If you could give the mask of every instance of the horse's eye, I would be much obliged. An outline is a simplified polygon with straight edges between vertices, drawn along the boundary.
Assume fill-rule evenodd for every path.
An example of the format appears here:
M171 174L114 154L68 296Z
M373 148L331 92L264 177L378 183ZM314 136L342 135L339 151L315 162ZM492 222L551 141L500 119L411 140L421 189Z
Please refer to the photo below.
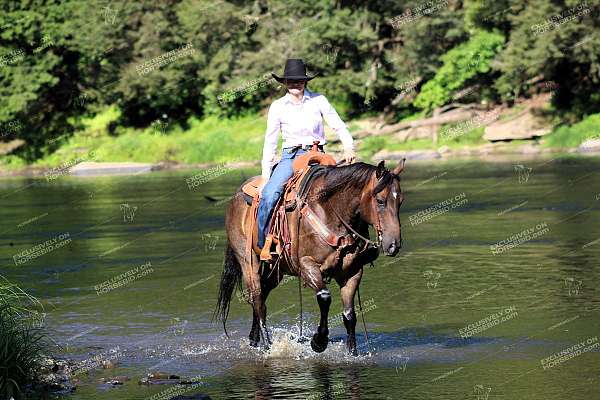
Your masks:
M385 204L385 199L376 198L377 204L381 206Z

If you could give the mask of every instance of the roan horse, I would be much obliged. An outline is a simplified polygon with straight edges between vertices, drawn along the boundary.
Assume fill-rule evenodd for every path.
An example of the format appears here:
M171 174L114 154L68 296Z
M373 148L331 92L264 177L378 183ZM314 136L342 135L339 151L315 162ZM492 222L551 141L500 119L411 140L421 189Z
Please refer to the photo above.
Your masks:
M327 228L338 235L347 235L354 239L337 249L325 242L315 229L304 217L299 219L298 212L302 205L288 213L291 232L297 232L297 236L292 236L291 253L295 262L287 262L281 256L278 269L263 263L260 268L252 268L260 262L256 253L252 252L253 260L245 261L245 245L248 232L244 232L246 218L251 218L250 208L244 200L240 187L230 202L225 219L227 235L224 265L214 317L222 320L225 329L231 298L236 286L241 290L242 277L245 284L248 302L253 306L253 322L249 337L251 346L258 346L261 338L267 350L272 342L266 324L266 300L271 290L275 288L285 275L300 276L305 285L315 290L320 312L320 324L311 341L311 348L318 353L324 351L328 343L328 314L332 296L323 280L334 278L340 287L343 310L342 316L347 333L347 350L357 356L355 332L356 316L354 305L354 296L359 286L363 272L363 266L373 261L378 257L380 249L388 256L396 256L401 246L401 226L399 218L399 209L403 201L403 194L400 187L400 174L404 168L404 159L391 171L385 168L383 160L376 166L361 162L341 167L331 166L325 167L314 175L308 187L304 201ZM369 225L374 227L377 235L376 244L369 240Z

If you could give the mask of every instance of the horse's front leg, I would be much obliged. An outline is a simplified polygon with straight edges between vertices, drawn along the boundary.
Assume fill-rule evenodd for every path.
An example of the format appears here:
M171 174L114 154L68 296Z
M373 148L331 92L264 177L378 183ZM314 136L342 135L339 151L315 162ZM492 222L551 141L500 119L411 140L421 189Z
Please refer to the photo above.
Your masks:
M336 279L336 280L340 286L341 298L343 306L343 320L347 333L347 340L346 344L349 353L355 356L359 355L358 354L356 346L355 328L357 320L354 304L354 296L361 280L363 269L359 268L347 281L345 276Z
M307 285L315 291L320 310L320 322L316 333L311 340L311 348L316 352L322 352L327 348L328 342L328 315L331 302L331 295L323 281L320 269L320 265L311 256L303 256L300 261L302 272L302 276Z

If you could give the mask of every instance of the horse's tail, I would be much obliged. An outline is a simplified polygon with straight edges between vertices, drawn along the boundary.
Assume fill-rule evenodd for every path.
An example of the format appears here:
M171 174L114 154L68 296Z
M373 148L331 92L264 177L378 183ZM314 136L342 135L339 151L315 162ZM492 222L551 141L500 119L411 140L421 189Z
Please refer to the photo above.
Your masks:
M218 319L222 321L225 334L228 336L226 328L226 322L229 312L231 299L237 285L240 290L241 290L242 269L234 253L233 249L228 240L225 251L224 268L221 277L217 304L213 316L213 320Z

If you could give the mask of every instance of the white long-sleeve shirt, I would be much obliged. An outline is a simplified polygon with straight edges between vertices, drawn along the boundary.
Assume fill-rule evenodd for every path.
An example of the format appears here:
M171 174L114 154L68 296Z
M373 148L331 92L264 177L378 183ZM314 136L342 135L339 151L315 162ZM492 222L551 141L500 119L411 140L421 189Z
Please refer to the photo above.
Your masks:
M313 140L319 140L320 144L326 144L323 125L323 119L338 135L345 150L353 150L353 139L349 132L347 127L325 96L305 88L302 100L298 105L292 101L292 96L288 93L284 96L274 101L269 108L267 125L263 150L262 167L262 176L268 180L270 176L270 172L275 160L278 139L280 130L283 136L283 148L299 145L312 145Z

